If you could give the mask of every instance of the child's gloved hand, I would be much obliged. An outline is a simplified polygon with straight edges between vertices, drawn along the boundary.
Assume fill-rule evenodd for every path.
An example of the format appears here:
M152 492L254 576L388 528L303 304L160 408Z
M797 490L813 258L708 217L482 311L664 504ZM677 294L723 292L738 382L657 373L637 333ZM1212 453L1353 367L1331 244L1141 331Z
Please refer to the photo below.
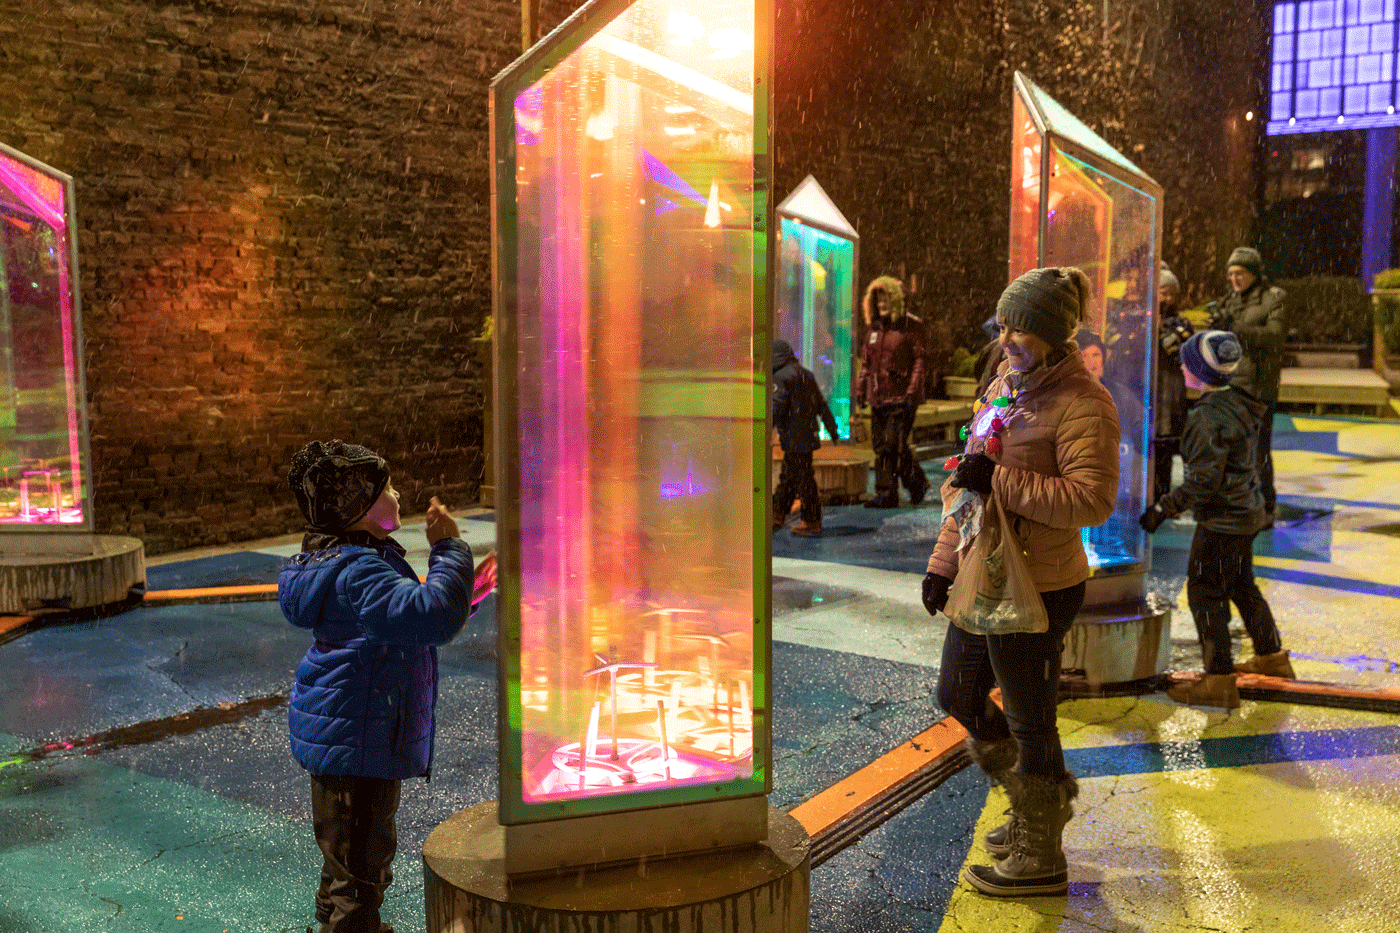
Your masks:
M994 461L983 452L962 457L950 481L952 487L965 488L983 495L990 495L992 490L992 475L996 465Z
M496 586L498 580L496 551L492 550L478 562L475 568L472 604L474 606L481 602Z
M925 575L922 586L922 603L930 615L936 615L945 608L952 581L947 578L937 574L930 572Z
M437 497L433 496L430 500L430 506L426 514L426 524L425 533L430 546L445 537L460 537L460 532L456 521Z
M1139 521L1140 526L1149 534L1154 533L1158 528L1166 519L1168 515L1157 505L1155 504L1149 508L1140 516Z

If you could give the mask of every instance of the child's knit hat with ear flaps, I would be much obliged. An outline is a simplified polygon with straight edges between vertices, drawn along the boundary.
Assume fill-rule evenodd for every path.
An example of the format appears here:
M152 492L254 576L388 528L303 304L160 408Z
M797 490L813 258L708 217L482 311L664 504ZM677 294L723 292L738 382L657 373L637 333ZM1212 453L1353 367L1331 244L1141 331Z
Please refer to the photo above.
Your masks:
M332 534L344 531L365 515L382 494L389 481L389 471L386 461L373 451L365 447L334 440L328 442L314 441L307 444L292 457L288 481L311 531Z

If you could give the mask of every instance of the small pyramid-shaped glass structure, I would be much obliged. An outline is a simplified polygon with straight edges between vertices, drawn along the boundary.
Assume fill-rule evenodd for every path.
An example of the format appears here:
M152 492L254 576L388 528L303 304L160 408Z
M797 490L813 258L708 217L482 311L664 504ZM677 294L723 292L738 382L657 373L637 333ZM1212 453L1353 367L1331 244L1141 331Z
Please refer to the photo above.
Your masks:
M497 542L500 564L500 821L508 826L739 798L763 800L770 782L770 549L766 384L770 374L771 238L770 56L772 1L592 0L497 77L491 87Z
M808 175L777 208L779 223L779 247L777 293L777 336L789 342L802 364L812 372L829 403L842 436L850 437L851 384L853 367L852 337L855 311L858 304L859 235L812 175Z
M1114 514L1103 526L1083 531L1095 577L1145 575L1149 559L1148 538L1136 520L1151 500L1157 284L1160 255L1162 187L1024 75L1014 75L1011 183L1010 280L1035 267L1076 265L1088 274L1095 294L1089 319L1076 337L1090 370L1096 371L1116 402L1121 426L1119 494ZM1131 580L1113 588L1115 598L1131 598Z
M71 177L0 143L0 540L5 532L92 531L89 461L73 181Z

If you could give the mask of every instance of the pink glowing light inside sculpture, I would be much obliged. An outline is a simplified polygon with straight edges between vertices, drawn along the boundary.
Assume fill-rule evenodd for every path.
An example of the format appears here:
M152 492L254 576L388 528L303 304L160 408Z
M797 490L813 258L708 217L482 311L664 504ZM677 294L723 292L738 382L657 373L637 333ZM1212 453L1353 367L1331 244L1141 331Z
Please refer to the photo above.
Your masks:
M6 268L7 283L5 340L13 344L17 317L23 330L39 341L37 347L9 348L13 363L5 372L5 384L0 391L8 411L0 422L12 429L0 434L0 444L11 449L0 451L5 480L0 505L0 524L75 525L84 522L84 468L80 416L78 342L71 264L73 257L65 208L66 186L62 179L0 152L0 184L9 195L7 239L27 240L26 254L35 258L32 267ZM39 423L44 430L66 429L66 443L60 448L49 443L19 436L15 430L22 407L30 424ZM44 409L54 407L52 396L60 379L65 412L60 421L44 414ZM54 351L53 342L60 344L62 372L55 372L41 361ZM41 283L47 277L53 284L50 292Z

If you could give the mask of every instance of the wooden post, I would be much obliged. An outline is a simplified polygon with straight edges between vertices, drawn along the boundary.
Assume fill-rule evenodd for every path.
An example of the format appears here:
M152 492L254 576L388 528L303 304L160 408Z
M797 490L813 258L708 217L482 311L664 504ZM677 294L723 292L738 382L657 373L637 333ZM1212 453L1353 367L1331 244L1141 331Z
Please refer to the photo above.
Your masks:
M537 42L539 35L539 12L540 0L521 0L522 14L522 53L527 51Z

